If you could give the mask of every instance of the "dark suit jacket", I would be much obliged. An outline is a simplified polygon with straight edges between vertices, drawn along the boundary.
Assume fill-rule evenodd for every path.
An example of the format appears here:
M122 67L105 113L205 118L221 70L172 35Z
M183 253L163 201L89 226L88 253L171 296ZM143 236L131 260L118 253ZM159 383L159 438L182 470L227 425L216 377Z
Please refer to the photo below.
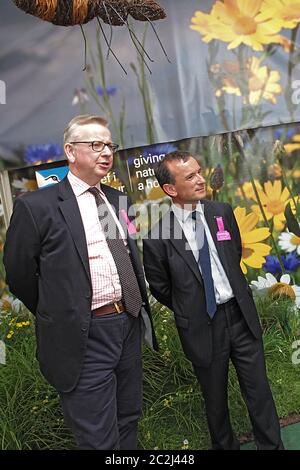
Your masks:
M174 311L175 320L183 349L188 359L197 366L207 367L211 363L213 352L211 322L206 310L203 282L197 263L191 250L186 250L187 241L173 212L170 210L150 232L147 239L144 239L144 264L146 276L152 293L158 301L167 306ZM261 329L251 290L240 268L240 263L242 248L239 230L230 204L202 201L204 205L204 214L217 249L220 260L226 273L239 306L248 325L254 336L258 338L261 336ZM215 216L222 216L226 230L231 233L231 240L217 241L217 226Z
M81 371L87 342L91 312L92 289L85 233L77 201L67 177L62 182L24 195L16 199L10 225L8 229L4 251L4 263L6 270L6 281L12 293L21 300L36 317L37 355L42 372L48 381L60 391L70 391L75 387ZM143 299L143 314L147 319L148 326L152 324L143 271L135 241L128 236L130 254ZM119 217L119 203L128 204L128 199L124 194L102 184L102 188ZM156 347L155 337L151 337Z

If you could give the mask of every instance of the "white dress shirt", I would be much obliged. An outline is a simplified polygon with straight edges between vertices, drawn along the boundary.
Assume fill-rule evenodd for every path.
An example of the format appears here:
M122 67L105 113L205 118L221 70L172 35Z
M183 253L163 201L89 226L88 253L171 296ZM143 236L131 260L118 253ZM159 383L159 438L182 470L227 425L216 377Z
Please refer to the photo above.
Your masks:
M231 286L221 262L213 239L204 216L203 208L199 200L195 210L199 212L201 222L203 223L208 243L211 262L212 275L214 283L215 295L217 304L221 304L226 302L234 296ZM189 244L189 247L192 251L201 272L201 269L198 263L199 254L199 250L197 245L195 229L195 220L192 219L192 210L184 209L172 203L171 208L179 223Z
M98 217L98 211L95 198L88 190L90 187L87 183L77 177L69 171L67 176L77 200L84 228L86 238L92 285L92 310L104 305L118 301L122 298L122 291L119 277L115 263L110 250L108 247L104 233ZM95 186L98 188L110 211L115 220L125 244L127 241L124 231L113 209L101 189L100 183Z

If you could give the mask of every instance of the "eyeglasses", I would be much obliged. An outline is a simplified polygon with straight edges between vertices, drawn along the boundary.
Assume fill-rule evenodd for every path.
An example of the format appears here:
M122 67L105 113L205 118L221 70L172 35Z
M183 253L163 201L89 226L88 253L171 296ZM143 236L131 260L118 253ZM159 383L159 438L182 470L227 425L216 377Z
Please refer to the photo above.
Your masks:
M76 144L83 143L90 144L89 146L91 147L93 151L99 153L103 151L106 145L107 148L108 147L111 152L114 153L118 150L119 146L118 144L112 143L106 143L99 141L91 141L93 142L87 141L76 141L74 142L69 142L72 144Z

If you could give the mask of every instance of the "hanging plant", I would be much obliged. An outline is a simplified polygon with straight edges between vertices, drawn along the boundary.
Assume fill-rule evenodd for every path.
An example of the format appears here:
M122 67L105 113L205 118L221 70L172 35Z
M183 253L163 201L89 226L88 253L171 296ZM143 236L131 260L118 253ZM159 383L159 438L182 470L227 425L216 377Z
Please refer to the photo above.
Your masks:
M111 26L120 26L125 25L128 29L133 43L142 57L141 48L150 61L151 60L129 25L127 20L129 15L136 20L149 22L155 34L168 61L167 55L156 32L152 22L166 17L165 10L154 0L13 0L16 6L25 12L44 20L60 26L70 26L79 25L83 34L85 45L85 59L86 57L86 40L82 25L88 22L94 18L97 18L102 33L109 49L121 66L125 73L127 73L111 49L111 37L109 42L101 25L100 19L105 23ZM146 63L147 68L150 70Z
M129 14L135 19L141 21L153 21L167 17L165 11L155 0L33 0L13 0L16 6L25 12L57 25L64 26L70 26L84 24L96 17L100 17L105 22L114 26L123 25L126 21Z
M128 8L128 13L135 19L141 21L153 21L166 18L165 10L154 0L147 0L149 1L141 0L127 0Z

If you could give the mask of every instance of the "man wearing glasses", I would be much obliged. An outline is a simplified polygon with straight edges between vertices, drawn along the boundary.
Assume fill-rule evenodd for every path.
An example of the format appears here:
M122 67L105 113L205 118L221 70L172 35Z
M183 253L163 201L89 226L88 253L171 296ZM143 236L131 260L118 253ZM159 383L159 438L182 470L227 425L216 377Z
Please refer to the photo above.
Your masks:
M79 449L135 449L137 445L137 430L142 404L142 380L141 335L142 329L151 346L156 348L142 267L134 240L130 238L127 196L99 182L112 168L113 154L119 147L112 142L111 134L104 119L96 116L82 115L71 120L64 132L64 147L69 166L69 172L66 178L59 183L22 196L16 200L5 244L4 260L9 288L36 317L37 355L42 373L59 393L66 422L72 431Z

